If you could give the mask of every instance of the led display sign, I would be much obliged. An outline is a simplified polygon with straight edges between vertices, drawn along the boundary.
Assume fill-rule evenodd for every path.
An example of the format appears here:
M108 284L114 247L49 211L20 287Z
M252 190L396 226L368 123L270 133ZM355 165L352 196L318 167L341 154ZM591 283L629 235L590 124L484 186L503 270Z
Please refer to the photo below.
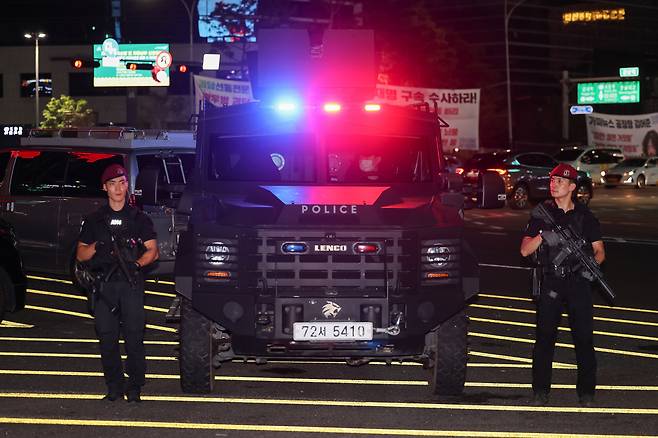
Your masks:
M120 44L112 39L107 39L101 44L93 45L93 56L95 61L99 61L99 65L94 68L94 74L93 83L94 87L129 87L152 86L170 86L169 67L172 61L169 51L169 44Z
M625 20L625 8L618 8L616 9L590 10L591 11L578 11L566 12L562 14L563 24L568 24L578 22L608 21L618 21Z

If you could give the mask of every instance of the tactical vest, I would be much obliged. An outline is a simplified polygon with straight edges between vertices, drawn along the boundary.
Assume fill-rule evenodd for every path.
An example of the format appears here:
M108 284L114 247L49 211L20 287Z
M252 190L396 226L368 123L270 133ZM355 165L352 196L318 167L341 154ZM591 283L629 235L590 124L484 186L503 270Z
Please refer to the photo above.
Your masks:
M551 247L544 242L543 241L538 250L538 260L545 270L552 268L552 262L562 249L562 246ZM566 227L567 224L571 225L576 233L581 236L583 236L585 209L574 207L574 212L572 218L567 222L560 220L554 216L557 222L562 226ZM567 257L561 264L562 267L573 268L578 264L578 261L572 257ZM549 210L551 214L555 213L555 207L551 206ZM591 246L582 249L587 252L591 252ZM545 223L546 229L549 229L550 224Z

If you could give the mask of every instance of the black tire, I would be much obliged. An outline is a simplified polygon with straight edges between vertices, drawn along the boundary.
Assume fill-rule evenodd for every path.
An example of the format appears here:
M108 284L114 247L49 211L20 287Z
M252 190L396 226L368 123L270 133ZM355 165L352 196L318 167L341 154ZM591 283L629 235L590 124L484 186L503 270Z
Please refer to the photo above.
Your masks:
M636 184L635 188L636 187L637 189L641 189L646 187L646 179L644 175L639 175Z
M575 193L575 200L581 204L588 205L592 197L592 189L585 184L581 184L576 187Z
M462 310L445 322L436 330L428 335L430 342L429 349L434 366L431 370L430 384L432 392L437 395L447 396L462 395L466 377L467 353L467 334L468 318Z
M528 186L522 183L514 187L510 195L509 204L512 209L527 209L530 205L530 196Z
M180 326L180 380L182 391L186 393L209 393L213 390L214 382L214 369L212 361L213 357L212 322L192 308L191 300L181 297Z
M6 313L8 304L10 302L9 297L11 294L15 294L14 285L8 273L3 269L5 268L0 267L0 323L3 321L5 313Z

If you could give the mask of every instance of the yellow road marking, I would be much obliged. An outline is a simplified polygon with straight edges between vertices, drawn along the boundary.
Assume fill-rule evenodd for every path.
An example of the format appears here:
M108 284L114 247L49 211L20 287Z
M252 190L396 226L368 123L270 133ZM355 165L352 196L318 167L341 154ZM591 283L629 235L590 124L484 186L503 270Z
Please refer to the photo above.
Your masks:
M69 358L79 358L100 359L100 354L86 353L63 353L41 352L14 352L0 351L0 356L13 357L46 357ZM173 356L146 356L146 360L161 361L177 361L178 359ZM126 355L122 355L122 359L126 359Z
M592 332L597 335L613 337L618 337L630 339L642 340L654 342L658 342L658 337L647 336L603 331L595 331ZM497 324L518 326L531 328L535 328L537 324L505 320L499 320L475 317L470 317L470 320L473 321ZM570 327L564 327L560 326L557 330L566 331L570 331Z
M30 342L44 342L67 343L99 343L98 339L82 338L43 338L21 337L0 337L0 341L7 341ZM145 340L144 343L148 345L177 345L180 343L176 341L167 341ZM118 342L122 343L125 341L122 339Z
M45 281L57 282L72 285L72 281L47 277L30 275L25 276L30 279ZM169 297L176 297L176 294L146 290L145 293L149 294L162 296ZM176 285L172 282L164 281L146 280L147 282L156 283L160 283L170 285Z
M420 386L428 386L428 382L424 380L382 380L346 379L301 378L246 376L215 376L215 380L222 381L274 382L279 383L299 383L332 384L375 385ZM30 375L72 377L103 377L103 372L72 371L64 370L0 370L0 375ZM596 390L621 391L658 391L658 386L652 385L605 385L597 384ZM531 384L525 383L481 382L472 382L468 381L464 384L468 387L505 388L515 388L520 389L531 388ZM146 374L146 378L157 380L179 380L179 374ZM576 389L574 384L554 384L550 387L554 389ZM5 393L0 392L0 397L3 397Z
M14 417L0 417L0 423L11 424L105 427L160 428L177 429L249 431L256 432L281 432L335 434L365 435L404 436L471 437L508 438L564 438L568 437L581 438L622 438L628 437L632 435L621 435L563 434L505 431L499 432L451 430L401 429L342 427L314 426L273 425L214 423L165 422L145 421L73 419Z
M620 323L628 324L645 326L658 327L658 322L652 322L614 318L600 317L596 316L592 319L599 321L613 322ZM520 313L534 314L537 313L533 310L513 308L510 307L494 306L475 304L470 304L469 307L481 308L491 310L496 310ZM561 317L567 317L567 314L562 314Z
M595 304L594 307L603 309L612 310L618 310L645 313L658 314L658 310L648 309L634 308L614 306L603 305L599 305ZM504 299L516 301L522 301L529 302L534 301L531 299L511 296L507 296L495 294L488 294L480 293L479 296L489 298Z
M35 294L42 295L61 297L65 298L81 300L86 301L88 300L86 296L77 295L64 293L47 291L34 289L27 289L27 292ZM146 305L143 307L147 310L155 311L163 313L167 313L169 309L151 306Z
M26 324L5 320L0 323L0 327L3 328L12 328L27 329L35 327L33 326L35 325Z
M63 310L39 306L26 305L25 307L26 309L35 310L53 313L62 314L84 318L89 319L94 319L89 314L83 313ZM179 331L175 328L151 324L146 324L146 328L162 331L176 333Z
M73 285L72 281L68 280L58 279L49 277L30 275L25 276L29 279L30 279L55 282L63 283Z
M484 357L488 358L509 360L531 364L533 360L530 358L526 358L511 356L488 353L472 351L468 351L470 356ZM558 362L553 362L553 368L562 369L577 369L576 365L566 363Z
M190 396L142 395L142 400L168 402L191 402L237 404L268 405L326 406L408 409L482 411L537 412L572 413L620 414L641 415L658 415L658 409L654 408L593 407L589 408L562 406L544 406L540 407L521 405L488 405L447 403L417 402L370 401L294 399L242 398L203 396ZM57 399L88 400L93 399L100 400L103 395L97 394L31 393L0 393L0 398Z
M646 353L606 348L602 347L595 347L595 351L608 353L621 355L641 357L647 358L658 359L658 354ZM469 332L469 337L470 336L501 340L524 343L534 344L535 340L530 339L514 337L474 332ZM574 348L573 344L570 344L557 342L555 345L558 347L575 349Z
M164 280L157 280L149 279L145 281L158 284L172 285L175 285L175 282L166 281Z

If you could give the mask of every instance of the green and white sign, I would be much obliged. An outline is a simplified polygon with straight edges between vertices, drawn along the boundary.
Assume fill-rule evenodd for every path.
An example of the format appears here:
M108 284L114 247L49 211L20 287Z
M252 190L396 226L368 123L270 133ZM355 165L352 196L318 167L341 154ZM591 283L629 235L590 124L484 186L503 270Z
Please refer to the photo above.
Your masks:
M640 81L616 81L612 82L578 83L577 91L577 104L608 104L631 103L636 103L640 101Z
M639 76L639 67L620 67L619 70L619 76L622 77L635 77Z
M171 66L171 56L169 52L169 44L119 44L114 39L108 38L104 42L93 46L93 59L99 62L99 67L94 67L94 87L170 86L169 64ZM128 67L133 64L134 70ZM167 58L168 62L161 62Z

